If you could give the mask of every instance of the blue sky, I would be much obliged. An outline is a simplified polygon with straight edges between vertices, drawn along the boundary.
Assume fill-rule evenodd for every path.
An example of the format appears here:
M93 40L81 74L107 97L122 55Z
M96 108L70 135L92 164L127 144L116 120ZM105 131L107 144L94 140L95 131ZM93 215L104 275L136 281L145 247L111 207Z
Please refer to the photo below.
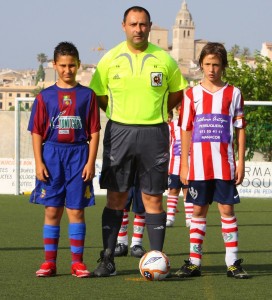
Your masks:
M23 69L29 68L38 69L37 54L42 52L52 59L54 47L61 41L67 40L73 42L79 50L82 63L96 63L103 53L92 50L102 45L105 49L109 49L125 38L121 25L123 14L126 9L133 5L143 6L149 10L153 23L169 30L170 38L172 34L172 27L183 0L96 0L45 0L15 0L11 1L1 1L0 6L0 68ZM272 13L272 0L260 0L256 1L242 0L185 0L192 15L196 28L195 39L205 39L211 41L224 42L228 51L235 43L241 48L248 47L250 51L261 50L262 42L272 42L272 31L271 27Z

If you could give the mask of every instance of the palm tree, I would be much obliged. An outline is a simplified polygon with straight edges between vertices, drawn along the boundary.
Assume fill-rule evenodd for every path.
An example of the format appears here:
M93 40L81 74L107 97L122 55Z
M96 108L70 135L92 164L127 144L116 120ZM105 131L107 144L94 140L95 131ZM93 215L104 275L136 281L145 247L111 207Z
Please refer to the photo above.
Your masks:
M237 57L240 52L240 47L239 46L235 44L231 49L230 52L233 56L233 57Z
M39 62L42 66L46 61L47 63L47 56L43 53L39 53L37 56L38 63Z
M250 54L250 49L246 47L244 47L241 52L241 56L246 58L250 56L251 52Z

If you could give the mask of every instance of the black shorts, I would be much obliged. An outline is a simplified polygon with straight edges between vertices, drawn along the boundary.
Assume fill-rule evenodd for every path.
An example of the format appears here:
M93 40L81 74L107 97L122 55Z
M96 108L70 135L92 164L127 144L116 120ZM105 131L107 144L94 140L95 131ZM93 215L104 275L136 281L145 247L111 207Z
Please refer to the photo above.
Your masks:
M124 192L129 190L134 184L134 180L137 172L139 181L139 186L142 192L153 195L164 193L167 188L168 182L169 145L169 131L167 123L152 125L123 125L109 120L106 126L104 137L103 162L100 183L100 188L110 190L116 192Z

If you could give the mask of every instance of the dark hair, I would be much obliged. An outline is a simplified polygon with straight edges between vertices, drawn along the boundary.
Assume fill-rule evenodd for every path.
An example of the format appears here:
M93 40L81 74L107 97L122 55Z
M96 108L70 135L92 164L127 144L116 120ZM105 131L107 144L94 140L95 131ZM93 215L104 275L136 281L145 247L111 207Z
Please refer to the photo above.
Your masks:
M223 44L214 42L208 42L203 48L200 54L199 61L200 68L202 64L205 56L210 55L210 54L215 55L221 59L223 71L228 65L227 52Z
M144 8L139 6L133 6L129 8L125 11L123 18L123 21L125 24L127 16L130 11L136 11L140 12L144 11L147 16L149 20L149 24L151 21L150 13Z
M54 52L54 60L56 63L58 56L63 56L67 55L72 56L78 60L79 61L80 61L79 57L79 53L76 47L73 43L64 41L66 42L61 42L55 47Z

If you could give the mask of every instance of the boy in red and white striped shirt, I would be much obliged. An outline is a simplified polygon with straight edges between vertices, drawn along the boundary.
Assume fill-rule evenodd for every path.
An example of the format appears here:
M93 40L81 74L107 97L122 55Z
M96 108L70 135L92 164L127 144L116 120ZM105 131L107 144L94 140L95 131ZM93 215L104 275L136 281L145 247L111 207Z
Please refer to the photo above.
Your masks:
M245 124L242 95L239 89L222 81L222 76L228 64L226 50L221 43L208 43L202 50L199 61L204 76L202 82L186 92L181 111L179 123L182 129L181 182L189 185L186 201L194 203L193 214L190 229L190 257L176 273L177 276L182 277L201 276L202 245L206 230L206 218L209 206L213 201L217 202L221 218L222 234L226 248L225 262L227 266L227 276L242 279L249 278L248 274L241 267L242 259L238 259L238 227L233 205L240 202L236 186L242 183L244 176L245 136ZM239 163L236 166L234 150L233 127L235 129Z
M175 219L175 215L177 211L177 207L179 199L179 195L182 188L184 202L186 226L190 228L191 219L193 208L193 203L185 202L187 191L187 186L182 184L180 180L181 160L181 129L178 125L178 120L176 119L173 120L173 115L172 118L168 121L170 137L170 154L168 182L167 208L167 216L166 227L172 227L174 223ZM181 106L180 104L175 107L175 110L179 115Z

